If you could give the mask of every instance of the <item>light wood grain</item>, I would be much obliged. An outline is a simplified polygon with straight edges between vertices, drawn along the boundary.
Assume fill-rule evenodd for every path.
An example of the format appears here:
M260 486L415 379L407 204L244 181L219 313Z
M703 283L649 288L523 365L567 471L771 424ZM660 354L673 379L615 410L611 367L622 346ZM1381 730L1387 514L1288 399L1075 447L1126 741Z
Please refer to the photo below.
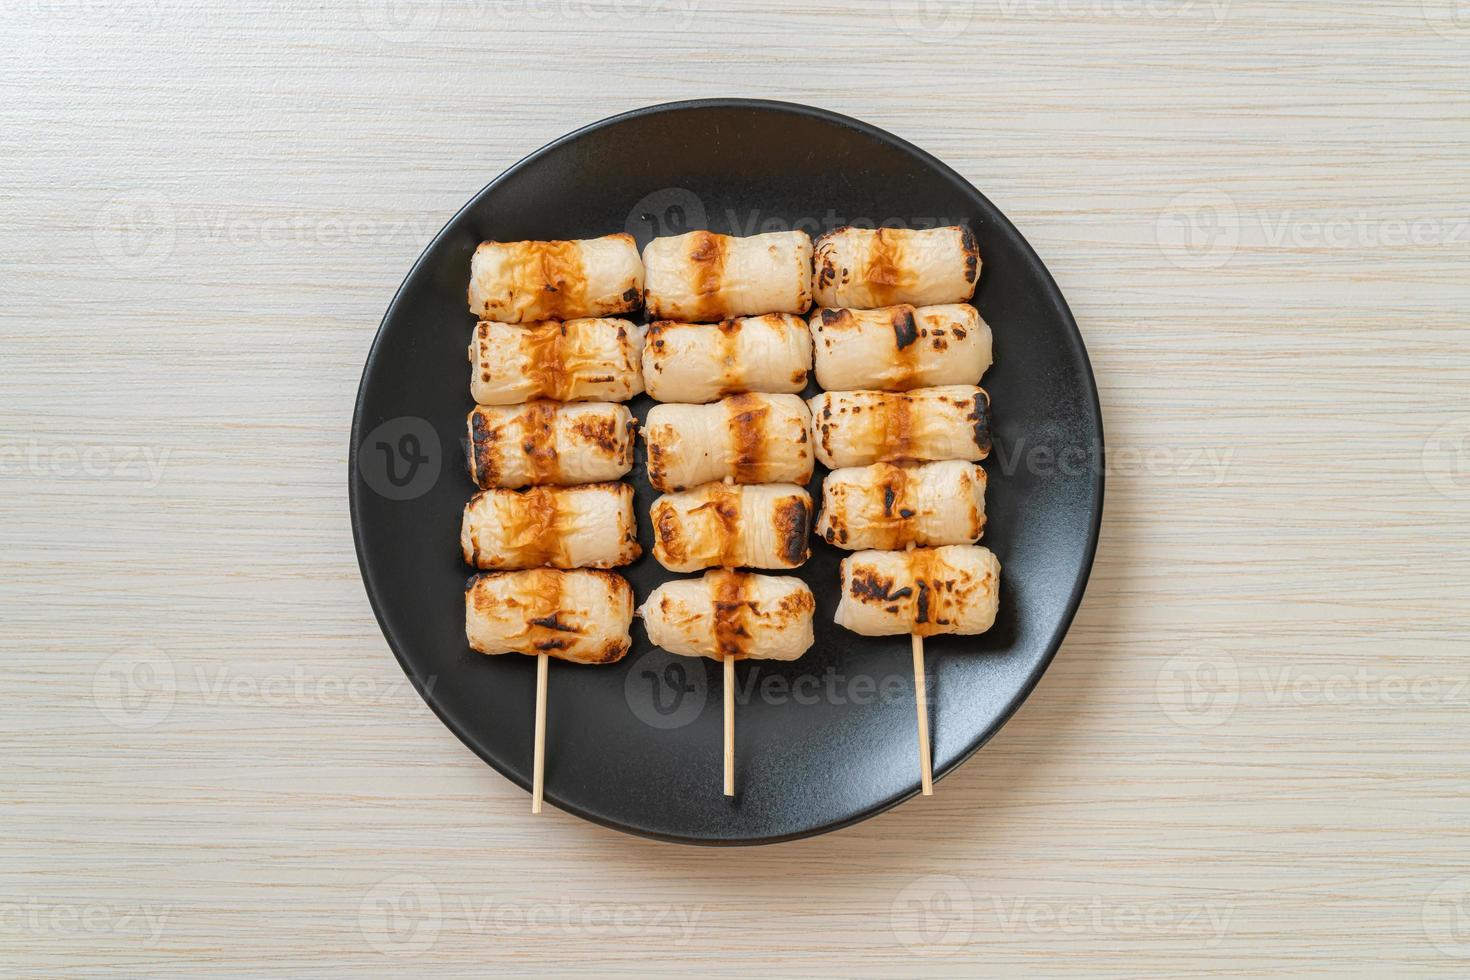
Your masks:
M0 713L0 963L7 973L447 974L786 976L1301 974L1454 976L1470 957L1470 724L1470 362L1465 331L1470 299L1470 23L1449 0L1299 3L999 0L934 6L916 27L913 2L450 2L374 3L20 1L0 4L0 329L0 540L4 711ZM1048 263L1083 327L1101 388L1111 455L1104 534L1088 597L1053 668L1002 734L926 799L826 838L756 850L707 851L632 840L554 811L531 817L524 794L470 756L408 687L375 626L354 563L345 499L347 424L368 340L403 273L444 220L490 177L545 141L616 110L713 94L796 99L858 116L921 144L958 169L1013 218Z

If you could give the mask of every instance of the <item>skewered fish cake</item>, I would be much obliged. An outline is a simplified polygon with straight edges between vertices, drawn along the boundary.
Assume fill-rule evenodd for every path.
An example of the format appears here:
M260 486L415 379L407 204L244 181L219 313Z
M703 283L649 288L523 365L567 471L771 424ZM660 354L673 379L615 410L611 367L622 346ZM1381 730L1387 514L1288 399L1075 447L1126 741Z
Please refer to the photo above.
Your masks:
M566 241L481 242L472 258L468 298L470 311L481 319L512 323L585 317L604 317L638 309L645 277L635 240L625 232L593 239Z
M465 507L462 523L461 543L466 564L489 570L519 569L545 565L557 568L608 568L631 563L642 554L637 540L633 489L630 484L609 482L565 487L547 486L524 490L490 489L476 494Z
M812 242L805 231L775 232L741 238L700 230L677 236L656 238L644 248L645 306L650 318L695 322L713 322L732 317L773 313L805 314L811 304Z
M992 333L975 308L964 303L922 307L903 305L871 310L821 309L814 311L809 322L815 350L815 369L818 385L827 390L872 390L903 391L921 387L977 383L992 362Z
M469 413L467 455L471 477L481 488L500 487L513 489L529 485L590 483L617 480L632 468L635 421L624 405L590 402L564 404L548 401L535 401L516 406L480 406Z
M974 234L965 226L952 226L923 230L890 228L868 229L847 226L822 234L814 244L815 279L812 292L818 306L869 309L907 303L919 306L966 302L973 296L980 271L980 259Z
M660 404L650 410L643 430L648 449L648 477L655 490L673 492L730 477L738 484L779 483L807 484L813 473L812 445L808 430L811 420L806 404L796 395L751 393L733 396L708 405Z
M667 402L703 403L740 392L796 393L805 388L812 365L812 338L804 320L789 313L727 319L713 325L660 320L650 326L642 356L643 376L649 394L657 400Z
M472 364L471 393L477 403L484 405L510 405L545 398L561 401L625 401L643 391L641 360L645 330L627 320L610 318L579 318L562 322L548 320L517 324L483 320L476 326L468 352Z
M812 621L816 601L807 585L796 577L760 575L719 569L706 572L702 578L675 580L656 587L640 610L651 642L672 654L719 659L746 659L795 660L814 643Z
M834 619L836 624L863 635L877 636L911 634L922 636L983 633L993 625L998 609L1000 565L994 555L985 547L960 545L902 551L860 551L841 561L841 595Z
M900 550L911 544L922 546L972 544L984 534L986 474L980 465L959 459L913 465L879 464L833 470L823 481L823 504L815 532L829 543L850 550Z
M486 654L543 654L577 663L604 664L620 660L632 646L629 632L634 604L633 590L621 576L607 571L584 569L562 570L538 568L521 571L488 572L475 575L466 587L466 634L471 648Z
M821 393L810 400L817 459L830 468L865 466L877 462L917 461L950 459L979 460L987 457L991 447L989 397L983 389L973 386L943 386L898 393L866 391Z
M747 486L708 483L685 492L658 497L651 509L654 532L653 555L665 568L678 573L713 567L794 568L804 563L809 556L808 538L814 505L806 490L793 484L770 484Z

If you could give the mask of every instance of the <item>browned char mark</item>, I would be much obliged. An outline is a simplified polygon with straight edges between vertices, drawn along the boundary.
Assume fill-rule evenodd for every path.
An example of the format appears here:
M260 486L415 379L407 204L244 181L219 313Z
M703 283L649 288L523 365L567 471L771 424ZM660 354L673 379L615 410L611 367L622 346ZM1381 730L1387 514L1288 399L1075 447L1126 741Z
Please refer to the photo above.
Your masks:
M585 313L587 278L579 243L566 241L525 242L532 250L527 263L530 271L527 286L541 293L540 308L544 313L544 319L563 319Z
M962 251L964 257L966 282L972 285L976 282L980 260L977 241L973 232L968 226L960 226Z
M769 455L768 440L770 407L762 400L752 395L734 395L725 401L733 451L733 478L736 483L751 484L764 482L765 462Z
M535 401L526 403L522 414L523 440L520 448L526 455L531 484L542 484L555 482L560 475L559 456L556 444L556 424L557 404L549 401Z
M693 234L687 255L690 262L691 291L696 298L697 319L719 318L724 311L722 299L726 253L726 239L722 236L706 231L698 231Z
M972 424L973 436L977 448L986 455L990 453L992 446L992 438L990 404L988 393L983 389L978 389L970 412L965 419Z
M501 428L491 423L485 410L477 407L467 416L469 443L467 450L467 458L471 477L481 489L495 487L499 474L497 444L500 438Z
M887 229L879 228L872 233L871 243L862 268L862 279L870 288L876 305L886 305L908 277L901 242L887 233Z
M774 521L780 559L789 566L796 567L806 561L810 554L808 543L812 519L812 501L805 496L792 495L778 500L775 506Z
M751 638L747 621L750 604L748 595L749 577L743 573L721 570L711 574L714 643L715 651L720 659L748 657Z

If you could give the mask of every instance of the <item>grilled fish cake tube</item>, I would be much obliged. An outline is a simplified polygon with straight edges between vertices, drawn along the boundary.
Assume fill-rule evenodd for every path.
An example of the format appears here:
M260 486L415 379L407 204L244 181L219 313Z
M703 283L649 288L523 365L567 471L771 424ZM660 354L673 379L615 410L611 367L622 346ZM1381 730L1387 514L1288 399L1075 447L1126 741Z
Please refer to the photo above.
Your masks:
M492 489L477 493L466 506L462 522L461 543L466 563L479 569L502 570L529 568L544 565L564 569L580 567L609 568L631 563L642 554L636 535L633 486L626 483L599 483L565 487L533 487L523 491Z
M870 390L903 391L921 387L977 383L992 362L992 333L975 309L965 303L923 307L901 305L872 310L820 309L813 312L809 323L815 350L815 371L818 384L826 390Z
M466 634L471 648L485 654L520 653L530 655L545 654L575 663L604 664L620 660L632 646L629 632L634 605L633 590L621 576L607 571L583 569L565 570L538 568L523 571L489 572L474 576L466 587Z
M752 393L733 396L707 405L663 404L651 408L643 430L648 449L648 477L653 487L666 494L730 477L736 484L807 483L813 474L813 456L809 428L811 420L806 404L795 394L766 394Z
M482 242L472 257L468 299L470 311L481 319L512 323L585 317L604 317L638 309L644 282L643 266L634 239L624 232L594 239L565 241Z
M868 549L899 550L911 545L924 546L972 544L982 536L985 524L986 473L980 465L968 461L952 460L914 465L879 464L834 470L823 481L823 506L815 529L819 537L838 547L855 551Z
M469 349L471 365L471 393L478 405L511 405L542 398L560 401L625 401L642 392L641 358L644 339L643 328L627 320L610 318L582 318L565 321L535 321L521 325L482 320L475 329Z
M685 492L658 497L650 510L654 531L653 556L668 570L685 573L711 567L796 568L809 558L808 538L814 505L806 490L793 484L770 484L746 486L709 483Z
M967 302L972 298L980 272L980 258L974 234L966 227L951 226L926 230L841 227L821 235L814 244L815 275L813 289L816 304L827 307L871 309L899 304L922 306Z
M645 272L645 306L650 318L694 322L715 322L734 317L772 313L804 314L811 306L812 242L805 231L775 232L746 237L733 237L700 230L677 236L656 238L646 246L642 255Z
M740 392L797 393L805 387L812 367L812 337L803 319L789 314L769 314L705 324L658 321L650 326L642 356L643 376L649 395L663 402L704 403Z
M529 485L566 485L617 480L632 468L635 420L624 405L591 402L564 404L548 401L534 401L520 406L479 406L469 414L467 455L470 477L483 489L498 487L513 489Z
M887 462L959 459L974 461L986 458L991 448L989 398L983 389L973 386L944 386L897 393L867 391L823 392L810 400L817 459L831 469Z
M859 634L874 636L900 635L973 634L983 633L993 625L998 609L1000 565L995 556L985 547L960 545L897 551L860 551L841 561L841 594L834 618L836 624Z
M816 601L807 585L796 577L760 575L719 569L707 572L702 578L670 581L654 589L640 610L650 641L672 654L712 658L796 660L814 643L812 621Z

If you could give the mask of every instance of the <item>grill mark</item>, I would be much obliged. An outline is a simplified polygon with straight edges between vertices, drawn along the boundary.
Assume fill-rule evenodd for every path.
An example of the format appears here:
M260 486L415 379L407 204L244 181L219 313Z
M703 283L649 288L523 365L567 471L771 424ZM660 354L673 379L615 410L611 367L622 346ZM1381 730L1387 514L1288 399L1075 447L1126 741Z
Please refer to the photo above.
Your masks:
M972 230L967 226L960 226L961 246L965 264L965 276L967 283L974 284L977 280L980 260L976 238Z
M656 502L652 515L657 543L657 550L665 560L673 564L684 564L688 558L688 542L684 535L675 507L667 501Z
M912 459L914 437L914 401L906 395L879 396L874 412L882 416L882 424L879 429L885 434L879 450L879 459L889 461Z
M721 380L718 393L722 397L744 391L745 387L739 354L739 337L745 325L743 320L733 319L724 319L715 326L716 349L718 353L715 367Z
M562 605L563 589L563 574L549 569L536 569L527 579L528 585L526 603L528 618L528 630L531 648L539 652L549 652L567 649L571 645L569 639L555 634L564 633L581 633L579 629L562 623L557 617Z
M470 463L470 475L481 489L493 487L497 481L499 474L497 462L496 442L499 436L499 428L492 426L485 412L478 407L469 414L468 423L470 442L470 451L468 455Z
M556 446L556 403L548 401L533 401L526 404L520 417L523 439L521 449L525 452L530 484L535 485L555 482L560 472L559 455Z
M774 510L774 525L778 544L777 549L779 557L790 567L800 566L810 556L808 541L812 519L812 503L808 497L790 496L778 501Z
M988 456L992 448L992 441L990 407L988 393L983 389L978 389L974 398L972 410L965 418L972 423L974 441L977 447L983 454Z
M525 288L540 294L534 308L542 313L537 319L563 319L570 313L574 315L585 307L587 280L579 243L568 241L524 242L528 254L524 261L528 267Z
M765 450L769 424L770 406L762 400L749 394L730 397L725 402L730 430L730 443L732 451L732 476L736 483L751 484L763 482Z
M747 656L751 638L747 622L747 613L749 606L747 577L741 573L722 570L713 574L711 582L715 652L722 659L730 658L739 659Z
M721 314L724 273L727 246L724 237L707 231L696 231L693 236L687 256L689 260L690 287L695 299L695 319L719 318Z
M887 229L880 228L873 231L863 270L863 280L868 286L874 306L889 305L891 298L906 279L901 243L885 234Z

